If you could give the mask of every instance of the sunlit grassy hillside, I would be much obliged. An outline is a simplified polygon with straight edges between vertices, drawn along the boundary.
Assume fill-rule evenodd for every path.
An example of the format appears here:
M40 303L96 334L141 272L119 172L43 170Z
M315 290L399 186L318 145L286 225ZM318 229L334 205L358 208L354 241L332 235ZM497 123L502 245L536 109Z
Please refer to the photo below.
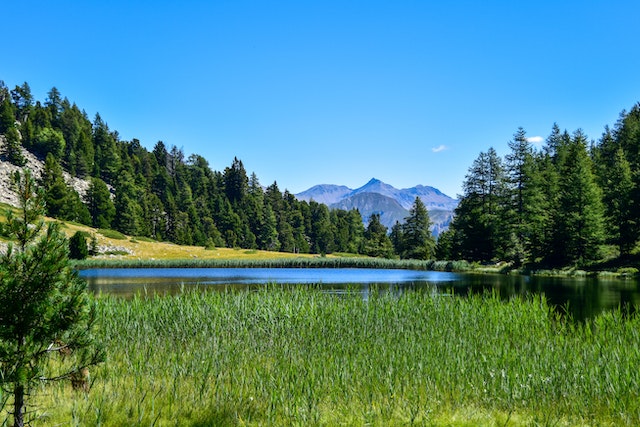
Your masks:
M77 231L84 231L90 236L95 236L102 253L95 258L105 258L117 260L134 260L139 259L162 260L189 259L218 259L222 260L233 259L274 259L300 257L312 257L317 255L303 254L296 254L254 250L223 248L214 248L206 249L200 246L183 246L166 242L159 242L148 238L127 236L111 230L100 230L82 225L68 222L60 222L62 230L70 237ZM0 204L0 222L5 223L7 210L15 208L5 204ZM7 238L0 235L0 242L7 243ZM46 221L56 221L51 218L46 218Z

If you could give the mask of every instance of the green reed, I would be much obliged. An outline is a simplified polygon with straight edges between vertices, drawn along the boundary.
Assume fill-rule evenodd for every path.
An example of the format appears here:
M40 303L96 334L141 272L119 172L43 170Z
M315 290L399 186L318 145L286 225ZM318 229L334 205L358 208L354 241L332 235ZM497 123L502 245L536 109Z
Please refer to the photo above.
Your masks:
M259 259L187 259L165 260L151 260L147 259L133 260L91 259L78 261L74 264L79 268L205 268L209 267L214 268L367 268L388 269L393 268L423 270L452 271L466 271L472 269L471 265L464 261L405 260L358 257L295 257L293 258Z
M550 425L637 425L640 421L640 318L620 312L607 313L581 325L557 316L541 298L503 302L493 295L467 297L433 296L424 292L407 292L399 296L374 292L366 301L356 292L340 296L328 295L317 289L271 285L262 290L217 292L187 291L175 296L138 297L128 300L104 296L98 298L101 314L100 332L109 354L108 362L92 372L93 388L88 395L71 391L65 383L35 394L42 408L31 425L117 426L122 425L168 426L251 425Z

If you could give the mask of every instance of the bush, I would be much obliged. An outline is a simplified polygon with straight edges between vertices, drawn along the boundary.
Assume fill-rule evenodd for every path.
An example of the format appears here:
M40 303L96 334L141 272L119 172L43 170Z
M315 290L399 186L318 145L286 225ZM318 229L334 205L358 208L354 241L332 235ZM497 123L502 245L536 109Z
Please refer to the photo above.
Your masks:
M86 240L87 236L86 232L78 231L69 239L69 257L72 259L77 259L79 260L86 259L89 254L88 246Z
M97 231L105 237L117 240L126 240L127 238L124 234L115 230L105 229L100 229Z

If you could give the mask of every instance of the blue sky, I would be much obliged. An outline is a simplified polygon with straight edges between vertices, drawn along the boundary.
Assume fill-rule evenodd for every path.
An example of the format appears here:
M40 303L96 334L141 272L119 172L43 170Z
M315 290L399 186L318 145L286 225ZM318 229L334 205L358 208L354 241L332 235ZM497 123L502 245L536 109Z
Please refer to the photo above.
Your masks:
M0 78L11 88L27 80L36 99L43 100L52 86L94 118L96 111L125 141L136 137L150 150L158 140L204 156L215 170L223 170L237 156L249 172L255 172L264 186L277 181L280 188L296 193L320 183L343 184L355 189L375 177L401 189L419 184L435 186L451 196L458 194L467 169L480 152L494 146L502 156L517 127L522 126L530 137L547 137L554 122L571 132L581 127L591 139L599 139L605 125L614 125L621 111L640 101L640 57L638 53L640 1L450 1L224 1L32 1L8 2L2 6L3 58L0 62Z

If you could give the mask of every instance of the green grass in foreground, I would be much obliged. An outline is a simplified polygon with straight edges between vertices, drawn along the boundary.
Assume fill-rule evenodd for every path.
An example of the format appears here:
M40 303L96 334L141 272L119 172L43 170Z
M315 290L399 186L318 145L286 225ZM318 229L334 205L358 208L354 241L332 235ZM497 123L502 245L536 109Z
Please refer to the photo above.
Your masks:
M92 371L93 386L89 394L71 391L70 385L61 383L33 393L37 414L30 425L113 426L356 425L636 425L640 422L640 317L608 312L583 325L557 318L541 299L501 302L497 297L435 297L423 292L409 292L400 296L374 295L365 302L359 295L331 296L314 289L269 287L255 292L213 292L189 291L179 295L128 300L103 296L98 298L102 338L107 347L108 362ZM7 416L1 411L0 422Z

